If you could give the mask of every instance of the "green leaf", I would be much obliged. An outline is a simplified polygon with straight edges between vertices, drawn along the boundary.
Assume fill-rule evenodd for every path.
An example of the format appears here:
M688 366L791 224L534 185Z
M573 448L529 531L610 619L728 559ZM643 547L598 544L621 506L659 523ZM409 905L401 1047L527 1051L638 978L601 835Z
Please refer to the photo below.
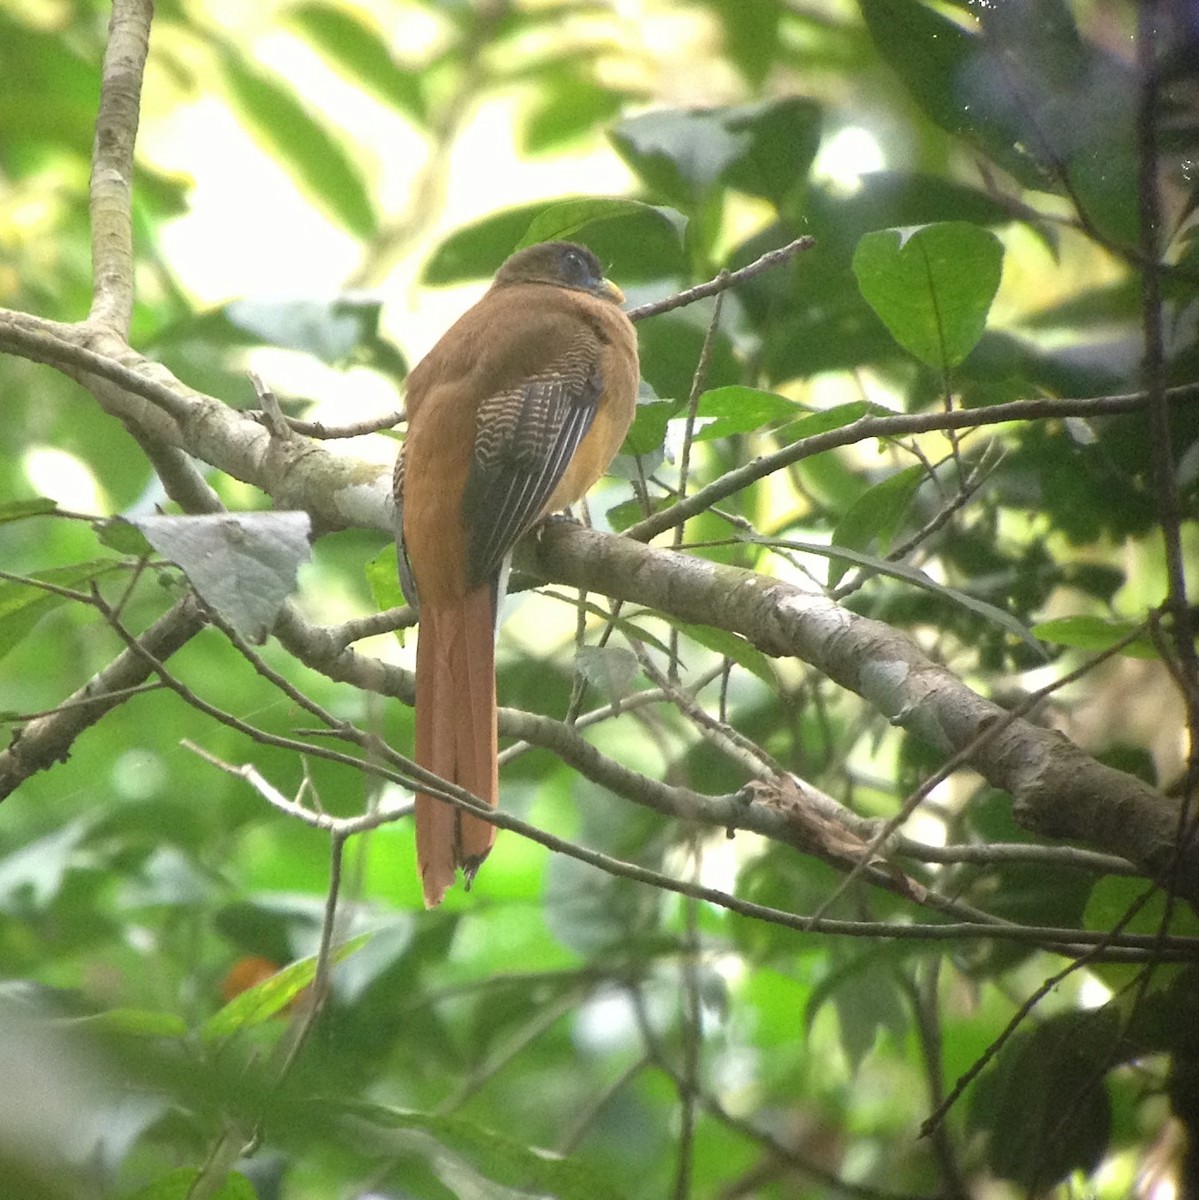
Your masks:
M741 0L704 0L705 5L713 9L719 18L723 32L725 52L754 89L760 88L776 60L780 39L779 30L780 20L785 6L781 0L753 0L752 4Z
M101 544L120 554L137 558L147 558L153 555L153 548L139 529L125 518L114 517L95 525L96 535Z
M10 501L0 505L0 524L22 520L31 517L39 516L57 512L57 503L49 498L38 497L24 500Z
M521 1141L511 1139L458 1116L434 1116L364 1104L353 1106L349 1113L357 1136L386 1155L419 1153L449 1193L456 1196L492 1196L512 1200L547 1196L559 1200L620 1200L621 1193L582 1160L546 1153Z
M523 149L529 154L544 153L558 148L607 123L619 115L622 101L620 94L602 86L579 71L576 64L559 68L542 76L532 106L525 117L522 133Z
M458 230L441 243L426 265L421 279L428 285L446 285L491 276L518 246L564 236L582 242L591 248L617 283L650 280L680 274L687 266L681 243L685 218L674 210L613 197L571 197L504 210Z
M1022 861L992 863L985 866L964 865L958 874L958 893L965 902L982 905L997 918L1027 926L1074 928L1080 924L1096 877L1087 871L1056 864ZM997 939L971 947L961 955L962 967L977 979L997 978L1038 952L1036 947L1014 941ZM1010 825L1010 799L1005 795L1000 802Z
M927 469L918 463L888 477L862 494L837 522L832 534L832 544L865 551L874 542L883 554L889 549L891 541L921 483L927 476ZM849 567L848 561L832 557L828 564L828 588L835 588Z
M115 1008L90 1016L69 1019L63 1023L87 1030L152 1038L184 1038L188 1032L188 1027L185 1021L175 1013L128 1008Z
M800 418L785 428L786 439L788 443L796 442L841 428L875 412L875 407L865 401L851 401Z
M1199 936L1199 915L1187 904L1167 903L1166 893L1145 879L1137 876L1118 876L1110 875L1097 880L1091 890L1083 919L1084 928L1095 931L1118 929L1131 933L1193 937ZM1126 973L1126 978L1136 977L1134 964ZM1146 900L1146 893L1152 891L1152 895Z
M703 350L711 309L708 301L690 306L687 312L669 312L641 322L637 328L643 378L658 397L686 397L690 394L696 365ZM712 388L739 383L744 375L744 367L737 359L730 337L723 329L718 329L712 342L708 386Z
M923 572L904 564L893 562L843 547L836 547L787 539L753 538L747 540L826 557L841 557L855 565L866 567L872 572L896 578L928 591L965 608L1004 628L1037 652L1039 657L1045 658L1044 651L1028 628L1004 610L958 589L937 582Z
M819 147L822 115L819 105L805 98L788 97L725 110L725 125L732 133L749 135L744 151L724 170L723 180L733 188L769 200L781 214L794 214L805 189L808 172Z
M71 872L80 868L81 850L97 823L93 817L84 816L75 818L41 837L9 851L0 863L0 909L13 914L48 908L62 893Z
M911 96L937 125L979 147L1027 187L1048 188L1052 177L1034 155L1014 109L1017 101L1003 81L1002 63L991 63L984 39L918 0L859 0L860 8L878 52L900 78ZM995 89L989 96L986 87Z
M987 1157L990 1168L997 1175L1031 1189L1050 1189L1072 1170L1093 1171L1107 1149L1111 1131L1112 1107L1104 1076L1111 1064L1112 1049L1119 1037L1120 1017L1112 1006L1100 1010L1056 1015L1030 1031L1018 1033L1001 1052L998 1062L976 1085L971 1113L971 1125L989 1132Z
M341 68L347 78L370 91L417 122L425 124L427 113L422 87L423 72L396 61L388 41L373 24L369 24L361 10L350 10L318 2L308 2L285 11L286 15L324 55Z
M1082 922L1084 928L1094 931L1119 929L1123 932L1153 936L1199 937L1199 917L1190 905L1168 902L1164 890L1142 877L1108 875L1097 880L1091 889ZM1111 990L1117 991L1136 982L1140 974L1139 964L1123 962L1095 963L1095 972ZM1157 966L1158 977L1172 969L1166 963Z
M621 700L628 696L639 671L639 665L636 657L628 648L608 646L581 646L576 654L575 667L578 674L590 684L596 687L606 699L613 702Z
M609 135L618 152L651 190L684 212L698 214L722 184L771 201L780 212L792 212L806 182L807 173L819 145L821 111L818 105L804 98L788 97L744 106L650 112L621 121Z
M501 211L461 227L440 243L424 267L421 277L423 284L430 286L445 286L490 277L513 251L535 219L549 206L544 203L534 203Z
M554 203L543 209L530 223L515 250L549 240L570 240L592 225L622 218L637 217L653 224L659 224L675 238L681 251L685 219L672 209L646 204L640 201L618 198L582 198Z
M346 362L356 350L377 338L381 304L378 300L355 296L339 296L330 301L241 299L228 303L223 310L224 315L236 330L250 335L253 341L309 353L326 363L337 364Z
M359 239L367 240L377 232L378 222L365 182L344 146L345 138L334 135L302 106L292 89L247 62L230 44L224 45L220 60L227 86L238 109L261 140L275 154L308 194L333 218Z
M695 212L718 182L726 169L750 148L752 139L748 132L731 130L726 124L724 108L691 111L673 110L656 111L625 119L614 127L610 135L616 150L652 191L670 204L688 213Z
M1082 615L1058 618L1036 624L1031 630L1041 641L1098 652L1104 651L1140 629L1140 636L1123 648L1121 653L1138 658L1159 658L1157 648L1141 622L1124 621Z
M76 155L88 156L93 142L97 98L100 88L99 60L92 61L73 47L78 44L58 31L54 36L27 27L5 14L0 14L0 76L5 80L0 92L0 134L6 147L19 141L33 141L69 147Z
M404 605L407 601L400 587L399 578L397 545L393 542L388 544L374 557L365 564L364 571L375 607L379 612Z
M200 1029L201 1037L208 1041L216 1041L261 1024L274 1016L313 982L318 961L314 955L292 964L238 995L209 1018ZM368 932L357 936L334 950L331 961L339 962L365 946L374 935Z
M912 952L909 947L889 946L848 954L834 950L830 956L834 969L812 990L804 1015L805 1025L810 1029L818 1011L828 1001L832 1002L837 1014L842 1050L855 1073L873 1049L880 1033L888 1030L901 1044L907 1032L908 1020L891 961Z
M649 454L661 449L664 444L667 426L670 419L678 413L679 404L672 400L654 400L638 405L635 417L621 448L621 454L636 456Z
M684 623L663 614L664 619L688 637L708 649L728 659L757 677L771 688L778 687L778 676L771 667L769 658L742 637L732 632L708 626Z
M201 1170L193 1167L181 1167L171 1171L129 1195L128 1200L186 1200L194 1194L193 1189L201 1176ZM239 1173L228 1173L215 1191L206 1185L203 1194L210 1200L255 1200L258 1194L247 1178Z
M777 394L739 385L731 385L704 392L698 400L697 415L705 421L697 427L694 437L697 441L718 439L756 430L779 421L795 418L798 412L802 411L797 403Z
M978 342L1000 281L1003 253L1001 244L995 234L964 222L946 222L909 230L891 229L864 235L853 257L853 269L862 294L901 346L930 366L944 370L959 364Z
M1064 194L1108 237L1134 243L1138 230L1135 72L1127 61L1080 38L1069 7L1058 0L1027 0L1023 3L972 6L982 29L975 33L919 0L861 0L861 8L879 53L899 75L908 91L936 124L978 148L1027 187Z
M108 560L97 560L35 572L25 577L31 582L0 581L0 659L6 655L29 634L44 615L68 602L68 598L36 586L38 581L73 590L87 591L84 586L114 571L123 569L121 565Z
M616 532L621 532L650 515L671 506L675 502L672 497L651 497L647 507L638 496L612 506L605 511L605 517L611 529Z

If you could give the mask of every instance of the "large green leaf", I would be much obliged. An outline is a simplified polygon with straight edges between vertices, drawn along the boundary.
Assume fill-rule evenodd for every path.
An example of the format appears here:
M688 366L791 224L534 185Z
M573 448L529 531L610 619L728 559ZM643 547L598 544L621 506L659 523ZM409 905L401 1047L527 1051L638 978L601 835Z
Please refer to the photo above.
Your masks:
M245 59L232 45L226 42L219 60L229 92L238 110L258 136L317 204L358 238L368 239L377 231L378 219L366 184L344 145L344 136L335 135L302 105L294 90Z
M358 1105L341 1117L354 1136L389 1154L412 1151L425 1158L441 1183L454 1195L492 1196L506 1200L539 1200L548 1196L556 1200L619 1200L620 1191L581 1160L545 1153L523 1142L506 1137L456 1115L432 1116L379 1106Z
M912 230L891 229L865 235L859 243L852 265L863 295L899 343L926 364L943 371L960 363L979 341L1000 280L1003 250L996 235L964 222L945 222Z
M711 440L749 432L802 415L802 411L795 402L777 394L739 385L731 385L704 392L699 399L696 412L700 422L694 434L695 440Z
M867 490L839 519L832 533L832 544L864 551L877 542L879 550L885 553L919 486L929 474L922 465L917 464L897 472ZM829 558L827 587L835 588L850 565L847 561L834 557Z
M201 1036L208 1041L217 1041L258 1025L273 1017L311 985L316 975L317 957L313 955L293 963L236 996L208 1019L201 1028ZM332 962L337 963L364 947L374 935L365 932L336 948L332 955Z
M726 53L749 83L756 88L761 86L774 64L779 51L782 19L786 6L783 0L753 0L752 4L741 0L702 0L705 6L711 8L720 20Z
M1036 624L1031 631L1043 642L1083 649L1094 652L1104 651L1133 634L1139 635L1122 649L1122 653L1133 657L1144 658L1157 658L1161 655L1143 623L1116 620L1087 615L1078 615L1056 618Z
M286 10L286 17L354 82L368 89L406 115L423 124L427 116L423 88L424 74L396 60L384 33L367 20L364 12L332 5L315 0L309 0Z
M661 110L625 119L612 129L612 141L620 154L655 193L687 213L697 212L719 183L768 199L781 211L790 211L802 188L819 143L820 109L814 102L796 96L744 106L688 110Z
M981 29L973 31L919 0L859 0L876 47L926 113L942 128L967 140L1028 187L1061 192L1079 207L1087 223L1126 243L1135 240L1138 226L1135 134L1136 80L1128 62L1084 41L1078 33L1069 7L1060 0L1026 0L1022 3L976 6Z
M604 197L570 197L508 209L461 228L440 244L426 266L422 277L427 284L442 285L489 277L517 247L557 237L578 240L592 248L616 282L634 282L679 274L686 264L681 245L682 216L674 211L622 198Z
M970 1115L972 1126L989 1132L988 1163L993 1173L1034 1190L1048 1189L1073 1170L1094 1170L1107 1148L1112 1118L1111 1103L1104 1075L1111 1062L1112 1045L1118 1035L1120 1015L1111 1007L1096 1012L1063 1013L1014 1038L1003 1050L996 1065L977 1083Z
M625 119L614 127L610 135L616 149L651 190L668 203L688 213L695 212L732 163L748 150L751 140L749 134L736 132L727 127L724 109L660 110Z
M704 318L710 314L710 301L679 312L668 312L640 322L637 328L643 377L658 397L686 400L693 384L696 363L705 343L707 324ZM731 337L720 328L711 342L711 354L707 378L708 387L715 388L735 384L742 378L743 372L735 354Z
M844 546L838 547L785 539L755 538L750 540L829 558L843 559L852 564L866 568L871 572L899 579L937 595L982 617L1012 634L1043 658L1044 652L1028 628L1006 611L963 590L937 582L924 572L910 566L863 553Z
M180 1015L172 1012L126 1008L114 1008L86 1017L70 1019L65 1023L91 1032L108 1033L146 1038L185 1038L190 1028Z
M638 405L633 423L630 427L621 449L622 454L633 456L641 456L653 453L661 449L664 443L668 422L678 413L679 403L669 400L653 400Z
M306 512L260 512L141 517L134 522L159 554L177 564L206 603L243 636L255 642L263 642L272 629L282 605L295 587L298 567L310 559L311 520Z
M41 582L61 588L86 592L85 586L122 567L111 560L97 560L30 573L27 577L28 583L10 580L0 580L0 659L7 654L31 632L44 615L68 602L69 598L37 585Z
M726 126L732 133L749 137L745 149L724 171L724 181L734 188L770 201L780 213L795 215L806 186L807 175L819 147L822 115L819 105L804 97L784 97L726 111Z
M886 1031L899 1041L906 1035L908 1019L896 978L894 961L911 954L911 947L900 943L878 946L867 944L864 950L836 948L831 956L832 969L811 992L804 1014L805 1025L810 1028L822 1006L831 1001L837 1013L841 1047L855 1073L874 1047L878 1037Z
M373 298L345 295L330 301L302 299L262 299L246 298L230 302L221 312L235 329L249 335L251 341L307 352L329 364L345 363L359 347L373 342L378 336L380 302Z
M56 511L58 506L55 501L44 497L38 497L30 499L10 501L6 503L0 504L0 524L22 520L32 517L47 515Z
M557 202L544 209L533 218L516 248L521 248L546 241L571 239L584 230L604 222L633 218L640 218L642 224L660 224L674 233L681 249L682 233L686 223L679 214L669 209L648 205L640 201L618 198L582 198Z
M530 111L526 114L522 131L524 147L529 154L543 153L557 149L577 138L584 137L619 114L622 103L621 94L602 85L588 74L581 71L573 56L571 61L541 74L536 98Z
M100 80L99 65L74 49L70 40L57 33L29 28L5 13L0 13L0 75L5 83L0 89L0 138L7 146L20 139L68 147L83 157L91 150Z
M997 163L1027 186L1047 188L1051 183L1051 175L1023 138L1016 116L1007 108L1010 101L998 64L989 61L983 38L919 0L859 0L859 5L879 53L898 75L919 106L941 127L982 147ZM997 88L999 94L986 98L986 88Z
M127 1200L187 1200L197 1194L195 1189L203 1174L197 1167L179 1167L140 1188L129 1196ZM256 1200L258 1194L247 1178L239 1173L228 1173L213 1191L212 1179L204 1175L205 1188L203 1194L209 1200Z

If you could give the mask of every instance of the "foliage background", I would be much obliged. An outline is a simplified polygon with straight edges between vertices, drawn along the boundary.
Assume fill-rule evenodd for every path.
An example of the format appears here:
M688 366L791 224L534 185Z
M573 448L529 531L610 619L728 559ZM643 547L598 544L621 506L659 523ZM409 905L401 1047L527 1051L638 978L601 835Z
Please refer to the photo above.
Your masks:
M0 3L0 567L0 706L16 739L0 759L0 1065L0 1155L11 1196L927 1196L1168 1193L1196 1107L1194 856L1187 844L1198 689L1188 585L1196 541L1196 9L1187 3L706 0L702 2L157 4L143 91L130 73L143 7L68 0L38 8ZM394 433L321 442L337 461L238 416L258 404L246 368L262 373L290 416L344 427L400 408L402 375L519 241L560 233L589 242L641 306L808 236L815 240L721 294L639 322L646 395L629 447L589 507L600 530L658 519L656 544L729 569L706 592L671 555L559 530L523 566L547 586L514 602L500 639L505 734L532 743L504 766L504 811L568 841L553 849L505 832L472 891L421 912L403 773L378 745L410 746L411 613L397 609L385 485ZM111 517L215 509L307 509L321 531L277 636L255 652L200 616L182 574ZM77 702L89 677L122 660L143 668L102 712ZM307 823L210 761L244 765L325 815ZM162 622L172 691L121 640ZM819 821L793 811L779 769L828 796ZM601 760L582 752L561 718L590 711ZM850 867L889 818L903 824L865 871ZM1020 713L996 759L998 709L971 709L971 694ZM122 138L142 115L130 206ZM977 1069L942 1122L918 1135L959 1078ZM681 526L669 506L720 481ZM1059 758L1045 797L1021 771ZM346 944L322 1012L329 946ZM841 606L804 608L794 583ZM323 716L361 731L314 736ZM21 759L48 729L46 762ZM585 622L569 586L591 586ZM320 757L337 745L362 766Z

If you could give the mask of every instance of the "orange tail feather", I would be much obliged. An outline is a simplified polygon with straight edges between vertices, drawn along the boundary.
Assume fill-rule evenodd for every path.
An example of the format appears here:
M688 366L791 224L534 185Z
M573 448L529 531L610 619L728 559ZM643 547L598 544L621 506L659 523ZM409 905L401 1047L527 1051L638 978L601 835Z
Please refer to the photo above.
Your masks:
M485 585L449 602L422 605L417 650L415 759L422 767L464 788L494 807L498 802L498 786L494 624L491 586ZM415 794L417 854L426 907L435 907L454 881L457 867L463 867L468 883L493 846L495 827L427 794Z

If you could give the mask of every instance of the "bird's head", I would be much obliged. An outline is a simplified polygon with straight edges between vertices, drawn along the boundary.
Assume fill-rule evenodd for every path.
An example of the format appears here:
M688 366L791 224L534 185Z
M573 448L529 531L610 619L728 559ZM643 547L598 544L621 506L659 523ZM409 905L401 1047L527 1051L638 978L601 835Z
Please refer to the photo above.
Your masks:
M625 300L621 290L605 278L601 264L594 254L585 247L565 241L552 241L534 245L518 251L507 259L496 274L493 286L498 287L521 283L542 283L586 292L619 304Z

